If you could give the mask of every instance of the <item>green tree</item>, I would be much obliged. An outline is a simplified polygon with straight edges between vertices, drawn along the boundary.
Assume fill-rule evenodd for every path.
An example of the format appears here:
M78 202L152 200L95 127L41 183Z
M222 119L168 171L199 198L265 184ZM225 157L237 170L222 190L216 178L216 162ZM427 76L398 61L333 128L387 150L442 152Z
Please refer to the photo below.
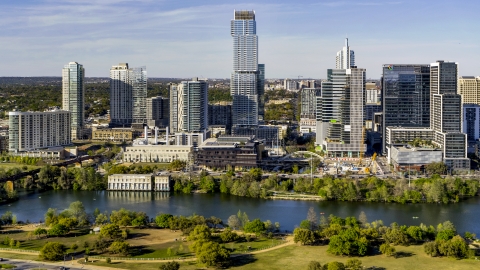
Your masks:
M100 225L106 224L108 221L108 216L102 213L101 213L97 215L95 220L95 224Z
M328 265L327 270L345 270L345 265L343 263L335 261L331 262L329 262Z
M230 252L225 248L221 246L216 242L211 241L207 241L200 244L196 250L195 249L196 256L199 262L207 266L222 265L228 262L230 256Z
M168 262L164 264L162 264L159 268L159 270L176 270L180 269L180 264L178 262L174 261L170 262Z
M233 232L231 228L226 228L221 234L220 232L220 237L223 243L233 242L237 240L240 237L234 232Z
M57 261L63 259L64 253L65 255L66 248L63 244L56 242L49 242L44 245L40 251L40 258L45 260L52 261Z
M237 229L241 227L241 222L237 216L233 215L231 215L228 219L227 224L228 222L228 226L234 229Z
M318 261L310 261L308 265L308 270L323 270L322 266L321 265Z
M330 237L329 247L327 252L337 255L346 255L350 256L354 255L358 255L362 256L366 254L368 248L369 242L365 237L361 237L359 232L357 228L349 228L342 231L337 235Z
M258 235L261 234L265 233L266 229L265 228L265 224L259 219L255 219L254 221L248 222L244 225L243 230L247 233L254 233Z
M52 226L47 232L49 236L62 236L67 234L69 230L68 229L65 225L61 224L56 224Z
M120 237L121 231L118 225L114 224L107 224L100 228L100 233L98 234L102 237L105 237L111 239L116 239Z
M441 175L445 174L447 170L447 166L443 162L439 161L441 162L433 162L425 166L426 171L430 174L437 174Z
M395 248L389 244L387 243L385 243L380 246L380 252L385 255L387 256L391 256L395 254Z
M314 232L308 229L300 228L296 228L294 231L294 241L295 243L299 242L303 245L309 245L314 243L315 241L315 236Z
M127 242L121 241L115 241L110 245L109 249L110 253L115 254L120 254L125 255L125 256L129 254L129 250L130 246Z
M177 160L172 161L169 165L169 169L175 171L179 171L185 169L186 165L186 162L181 160L175 159Z
M47 231L46 229L42 228L36 228L33 233L36 236L38 237L36 238L40 238L42 236L46 236L48 232Z
M358 259L352 258L347 260L345 265L346 269L353 270L359 270L363 269L362 262Z

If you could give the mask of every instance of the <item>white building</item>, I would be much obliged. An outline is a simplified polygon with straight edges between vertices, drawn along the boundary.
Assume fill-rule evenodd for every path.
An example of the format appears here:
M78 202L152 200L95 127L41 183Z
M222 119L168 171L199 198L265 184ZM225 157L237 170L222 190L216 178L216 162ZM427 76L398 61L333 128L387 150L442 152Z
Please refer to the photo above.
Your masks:
M126 146L123 156L123 162L155 162L168 163L175 160L189 161L189 156L193 149L193 146L187 146L179 145L181 146L163 145L136 145L132 146Z
M355 66L355 56L354 51L350 49L348 42L348 38L347 37L345 41L345 45L341 50L337 52L336 59L336 69L350 69L350 68Z
M67 145L71 144L72 135L71 130L71 112L62 110L53 110L55 111L37 112L9 112L9 151L16 153L35 150Z
M208 129L208 83L204 80L199 80L198 78L194 78L190 81L183 81L176 85L171 85L170 90L170 127L173 132L202 132Z
M152 174L116 174L108 176L108 190L123 191L170 191L170 175L159 175L155 176Z
M62 106L63 110L71 112L71 138L74 140L83 138L84 118L84 99L85 89L84 84L85 70L82 65L75 62L71 62L62 68Z

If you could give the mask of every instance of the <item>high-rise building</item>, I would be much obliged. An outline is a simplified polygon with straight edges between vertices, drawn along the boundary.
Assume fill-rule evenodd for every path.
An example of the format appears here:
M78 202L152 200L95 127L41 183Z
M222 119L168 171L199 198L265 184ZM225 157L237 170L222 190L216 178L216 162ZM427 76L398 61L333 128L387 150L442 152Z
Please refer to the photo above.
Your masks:
M258 72L257 83L258 103L258 110L259 120L263 121L265 112L265 64L258 64Z
M75 62L69 62L62 70L62 106L63 110L71 112L71 138L75 140L83 138L84 120L84 98L85 90L84 83L85 71L82 65Z
M146 102L147 120L147 125L150 127L157 127L162 128L168 126L170 111L170 104L168 98L164 98L160 96L155 97L147 98Z
M401 127L409 127L426 128L430 127L430 65L395 64L383 65L383 122L382 126L383 130L383 134L386 134L386 127L392 126ZM383 136L383 152L386 153L386 136Z
M322 146L329 156L338 157L358 157L366 151L365 138L363 131L364 96L365 90L365 69L352 68L350 69L329 69L327 72L328 79L322 82L321 94L317 99L317 140L316 144Z
M9 151L15 153L30 151L59 146L63 146L71 144L71 127L72 115L71 111L59 110L54 111L38 112L21 112L17 111L9 112Z
M321 92L322 91L318 88L303 88L300 92L301 105L300 118L316 119L316 108L317 96L319 96Z
M284 89L290 91L294 91L298 90L298 85L297 81L292 80L288 78L284 80Z
M336 57L336 69L348 69L355 66L355 56L354 51L350 49L348 42L348 38L346 38L345 43L345 45L342 50L338 51Z
M458 78L458 89L457 93L461 95L462 97L462 104L475 104L480 105L480 77L468 76L463 76Z
M202 80L198 80L198 78L193 78L192 81L183 81L176 85L171 85L170 90L170 127L172 132L203 132L208 129L208 83Z
M231 131L232 125L232 106L229 104L209 104L208 107L208 125L211 126L219 126L217 125L225 126L225 128L228 132Z
M258 83L259 72L258 57L258 38L256 34L255 11L238 11L234 10L234 18L231 22L231 35L233 39L233 71L231 75L231 80L230 84L233 101L232 111L233 125L242 125L253 126L258 125Z
M458 70L458 64L453 62L438 61L430 65L430 95L431 99L430 110L430 127L434 132L434 138L433 143L443 150L444 161L449 168L458 169L467 169L471 166L467 157L467 135L462 132L462 99L461 95L457 94Z
M119 65L113 66L110 70L110 114L111 124L115 126L122 126L135 124L142 125L146 123L146 118L147 78L146 69L145 67L133 68L129 68L128 63L120 63Z

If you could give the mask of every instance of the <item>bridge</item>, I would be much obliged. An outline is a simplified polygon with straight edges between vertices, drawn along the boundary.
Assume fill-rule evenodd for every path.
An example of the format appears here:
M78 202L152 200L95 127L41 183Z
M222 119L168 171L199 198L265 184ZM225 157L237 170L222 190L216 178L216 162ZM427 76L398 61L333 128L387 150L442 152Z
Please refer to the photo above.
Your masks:
M8 181L16 181L30 175L31 176L32 176L39 173L41 169L39 168L40 169L29 170L31 171L22 172L18 174L1 178L0 179L0 183L4 183ZM68 165L87 160L96 158L100 158L103 156L101 155L96 155L94 156L85 156L79 157L62 162L51 165L54 166L60 167L64 166L68 166Z

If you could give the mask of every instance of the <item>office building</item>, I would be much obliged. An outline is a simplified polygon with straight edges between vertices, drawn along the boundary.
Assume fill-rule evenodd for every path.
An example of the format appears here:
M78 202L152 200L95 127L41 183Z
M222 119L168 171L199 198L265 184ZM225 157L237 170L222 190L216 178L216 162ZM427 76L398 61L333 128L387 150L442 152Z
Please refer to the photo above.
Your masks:
M363 129L364 98L365 86L365 69L351 68L353 69L329 69L327 72L327 80L322 83L321 94L317 100L317 111L317 145L320 145L326 151L328 156L337 157L358 157L366 151L365 136Z
M462 96L462 104L475 104L480 105L480 77L468 76L463 76L458 78L458 89L457 93Z
M71 124L72 114L70 111L58 110L53 111L39 112L21 112L17 111L9 112L9 152L16 154L41 149L63 146L71 144Z
M392 126L401 127L426 128L430 127L430 65L394 64L390 65L383 65L383 123L382 125L383 129L382 133L386 134L386 127ZM385 142L386 137L383 135L383 151L385 154L387 145Z
M147 125L151 128L157 127L160 128L165 128L169 123L170 107L170 103L168 98L164 98L160 96L156 97L151 97L146 100L146 115Z
M170 127L172 132L203 132L208 129L208 82L193 77L192 81L183 81L179 84L170 86Z
M319 96L321 92L321 90L317 88L305 88L300 91L300 97L301 107L300 118L316 119L316 106L317 96Z
M146 122L146 109L147 87L147 75L145 67L129 68L128 63L120 63L119 65L113 66L110 70L110 114L111 124L114 126L129 126L135 123L140 129Z
M261 160L264 147L259 141L254 140L254 136L221 136L218 138L211 138L207 140L200 146L195 159L198 166L208 169L217 169L224 170L231 169L238 170L256 168Z
M232 105L230 104L208 104L208 126L216 126L221 125L225 127L228 133L229 131L230 133L232 126Z
M62 106L63 110L71 112L71 139L74 140L83 139L84 119L84 100L85 88L84 83L85 71L82 65L75 62L69 62L62 70Z
M467 139L469 143L469 144L474 142L480 138L480 105L476 104L463 104L463 123L462 132L466 134L467 134Z
M253 126L258 125L259 112L258 84L259 86L258 43L258 38L256 34L255 11L238 11L234 10L234 18L231 22L231 35L233 39L233 70L230 83L231 93L233 99L232 114L232 121L233 125L240 125Z
M259 121L263 121L265 112L265 64L258 64L258 72L257 83L258 103L258 111Z
M470 161L467 157L467 135L462 132L462 99L461 95L457 94L458 72L458 64L454 62L438 61L430 65L430 95L431 99L430 112L430 127L435 132L433 142L443 150L445 164L451 169L470 169Z
M285 78L283 85L285 90L291 91L295 91L298 90L298 85L297 81L292 80L288 78L286 80Z
M263 125L257 126L236 126L232 127L232 135L237 136L254 136L256 140L262 141L265 146L270 148L276 148L281 143L282 135L282 130L279 126Z
M336 57L336 69L348 69L355 66L355 56L354 51L350 49L348 42L348 38L346 38L345 41L345 46L341 49L343 50L338 51Z

